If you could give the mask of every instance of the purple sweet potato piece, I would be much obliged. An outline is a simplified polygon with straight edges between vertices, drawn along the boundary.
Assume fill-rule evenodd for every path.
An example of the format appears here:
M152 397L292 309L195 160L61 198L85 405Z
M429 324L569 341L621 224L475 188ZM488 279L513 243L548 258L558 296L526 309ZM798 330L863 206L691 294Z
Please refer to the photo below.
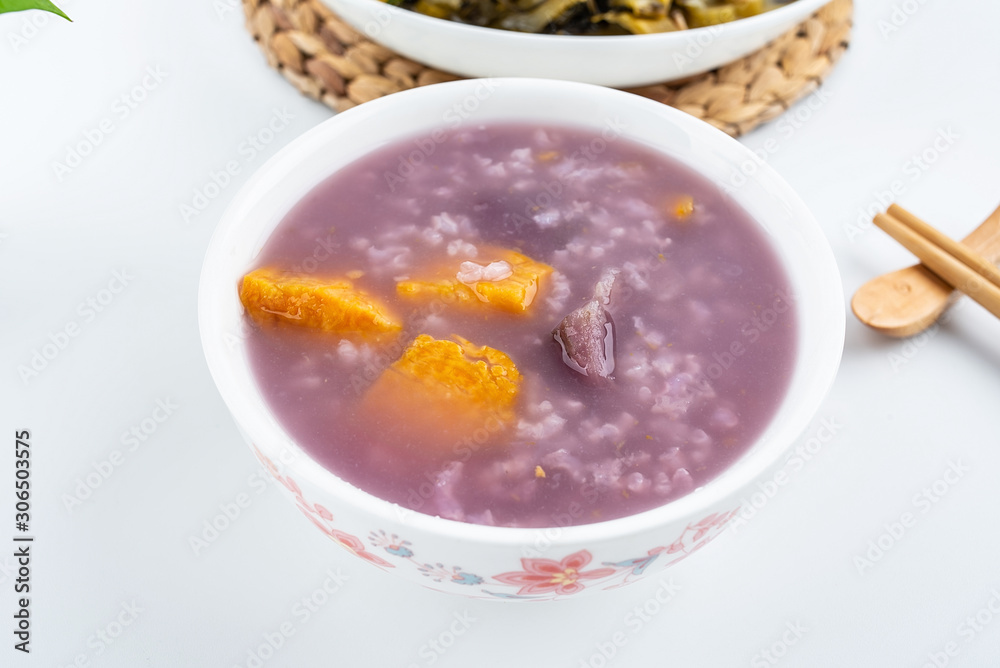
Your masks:
M615 345L614 324L610 314L596 297L566 316L553 332L553 338L561 347L563 362L570 368L588 378L611 379L615 366L614 351Z

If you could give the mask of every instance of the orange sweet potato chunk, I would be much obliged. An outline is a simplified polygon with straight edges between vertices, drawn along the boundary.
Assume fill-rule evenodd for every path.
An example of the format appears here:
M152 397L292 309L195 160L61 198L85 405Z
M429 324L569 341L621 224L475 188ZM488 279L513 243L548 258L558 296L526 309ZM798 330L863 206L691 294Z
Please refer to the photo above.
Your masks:
M419 335L397 361L383 372L363 398L361 408L366 419L375 421L383 438L405 448L429 451L457 450L463 442L474 442L476 447L489 445L513 421L521 376L512 360L504 352L485 346L477 346L457 336L455 341L435 339L428 335Z
M485 304L498 309L514 313L522 313L528 310L540 288L541 281L554 271L552 267L513 250L484 247L480 247L480 252L474 263L484 266L494 262L505 262L509 264L512 273L504 279L492 281L486 280L469 283L460 283L458 276L461 270L462 260L454 260L438 268L433 277L417 280L405 280L397 282L397 292L400 296L412 298L436 297L451 302L467 305Z
M324 279L292 274L271 268L260 268L244 276L240 288L240 299L250 316L257 322L281 322L346 335L366 335L377 336L396 333L401 329L401 324L387 312L385 308L372 298L354 287L351 281Z

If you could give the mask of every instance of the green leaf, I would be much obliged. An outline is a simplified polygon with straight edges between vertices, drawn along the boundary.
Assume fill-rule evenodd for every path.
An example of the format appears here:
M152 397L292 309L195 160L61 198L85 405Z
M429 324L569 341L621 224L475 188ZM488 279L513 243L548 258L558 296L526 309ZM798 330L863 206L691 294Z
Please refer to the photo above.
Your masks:
M33 9L37 9L47 11L62 17L69 21L73 21L65 13L49 0L0 0L0 14L8 12L13 12Z

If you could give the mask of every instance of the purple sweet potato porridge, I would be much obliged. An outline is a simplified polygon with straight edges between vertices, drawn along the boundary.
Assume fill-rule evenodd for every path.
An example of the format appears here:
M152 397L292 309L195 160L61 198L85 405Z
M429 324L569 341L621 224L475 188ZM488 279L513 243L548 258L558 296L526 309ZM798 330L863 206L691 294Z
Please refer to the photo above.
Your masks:
M614 519L653 508L690 493L716 476L745 452L772 419L786 392L796 354L796 318L787 278L760 228L711 182L668 158L622 138L580 129L504 124L458 129L387 146L339 171L315 188L286 215L263 248L255 265L294 282L338 282L338 304L361 299L364 327L347 317L332 325L304 326L310 317L269 307L246 319L250 364L271 411L301 447L333 473L376 496L420 512L469 523L527 527L562 526Z

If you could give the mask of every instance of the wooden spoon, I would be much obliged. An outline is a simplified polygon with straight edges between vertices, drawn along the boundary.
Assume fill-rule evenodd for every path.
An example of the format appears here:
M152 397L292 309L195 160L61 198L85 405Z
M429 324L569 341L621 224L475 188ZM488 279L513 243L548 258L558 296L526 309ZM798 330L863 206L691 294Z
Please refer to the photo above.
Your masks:
M861 322L886 335L900 338L914 335L924 330L936 321L949 305L953 288L939 278L922 264L918 264L877 277L860 287L851 301L852 311ZM1000 206L983 223L963 239L963 243L969 246L992 262L1000 261Z

